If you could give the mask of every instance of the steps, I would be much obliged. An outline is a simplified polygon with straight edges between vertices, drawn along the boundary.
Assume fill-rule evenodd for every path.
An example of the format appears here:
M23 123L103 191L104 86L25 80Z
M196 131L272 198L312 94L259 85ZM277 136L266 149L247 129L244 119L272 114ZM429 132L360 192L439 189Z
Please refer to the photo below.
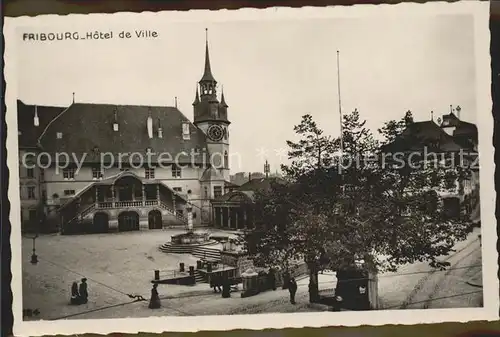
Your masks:
M202 273L201 273L197 270L195 270L195 282L198 283L206 283L206 281Z
M221 254L219 249L206 247L211 246L219 244L215 241L213 242L206 243L202 245L174 245L171 243L166 243L160 246L159 250L165 253L186 254L191 254L198 258L203 259L213 260L219 262L221 261Z

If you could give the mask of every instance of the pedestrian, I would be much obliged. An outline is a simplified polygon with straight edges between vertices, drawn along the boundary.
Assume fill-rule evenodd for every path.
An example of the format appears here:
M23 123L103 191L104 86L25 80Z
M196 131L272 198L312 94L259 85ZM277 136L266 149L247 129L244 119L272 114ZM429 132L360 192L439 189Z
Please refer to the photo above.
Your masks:
M221 276L214 274L211 278L211 286L214 290L214 293L220 292L222 291L221 286Z
M227 276L225 276L222 283L222 297L224 298L228 298L232 296L230 294L231 290L231 285L229 280Z
M80 297L78 289L78 285L76 281L72 283L71 290L71 295L70 304L75 305L80 304Z
M295 296L297 289L297 284L295 280L295 278L291 277L289 281L288 288L290 295L290 302L291 304L295 304Z
M275 270L272 268L270 268L268 276L269 278L269 286L273 291L276 290L276 281Z
M161 307L161 304L158 292L157 290L158 284L154 284L151 291L151 296L149 304L149 308L152 309L157 309Z
M82 278L81 281L81 283L79 287L80 303L84 304L88 302L88 293L87 282L86 284L87 279L86 278Z

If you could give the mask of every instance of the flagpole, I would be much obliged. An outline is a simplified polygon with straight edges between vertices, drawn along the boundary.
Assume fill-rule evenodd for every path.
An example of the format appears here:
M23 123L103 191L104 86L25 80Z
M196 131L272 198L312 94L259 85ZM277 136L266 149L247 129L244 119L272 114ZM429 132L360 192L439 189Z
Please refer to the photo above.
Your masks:
M337 49L337 69L338 89L338 107L339 111L340 131L340 148L341 156L343 153L343 126L342 121L343 123L341 104L341 99L340 78L340 71L339 52Z
M343 165L343 152L344 148L343 139L343 121L342 114L341 99L340 78L340 63L339 58L340 60L340 53L338 49L337 52L337 69L338 91L338 104L339 114L340 142L340 161L339 165ZM343 196L345 193L345 184L342 182L341 190Z

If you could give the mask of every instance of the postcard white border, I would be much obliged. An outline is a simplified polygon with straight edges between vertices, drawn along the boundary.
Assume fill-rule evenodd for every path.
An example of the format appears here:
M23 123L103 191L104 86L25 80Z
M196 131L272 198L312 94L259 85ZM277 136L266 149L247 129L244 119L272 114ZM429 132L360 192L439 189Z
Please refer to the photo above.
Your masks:
M483 261L484 308L408 310L398 310L359 312L234 315L229 319L224 316L167 317L88 320L30 321L22 322L22 281L21 262L20 205L18 167L18 142L16 109L17 90L16 63L16 27L27 26L48 26L73 23L77 21L107 22L111 25L120 22L135 22L139 16L155 16L155 13L128 13L83 15L77 14L65 16L49 15L33 17L6 18L4 29L6 45L5 52L6 104L7 108L6 121L8 126L7 139L7 149L13 149L7 153L7 161L10 172L8 195L11 203L10 219L12 226L11 242L12 256L12 281L14 322L14 335L19 336L34 336L64 334L68 335L90 333L106 334L114 332L132 333L145 332L159 333L169 331L193 332L203 330L219 330L248 329L318 327L341 325L345 326L453 322L463 322L477 320L497 320L499 310L499 291L497 273L496 231L493 146L493 125L490 83L491 77L489 48L490 36L488 23L490 2L464 1L455 3L435 2L423 4L406 3L395 5L358 5L354 6L252 9L210 11L162 12L164 21L166 17L173 22L206 21L213 22L247 20L274 20L328 18L354 18L374 16L414 16L470 14L474 16L477 87L477 123L479 134L481 201Z

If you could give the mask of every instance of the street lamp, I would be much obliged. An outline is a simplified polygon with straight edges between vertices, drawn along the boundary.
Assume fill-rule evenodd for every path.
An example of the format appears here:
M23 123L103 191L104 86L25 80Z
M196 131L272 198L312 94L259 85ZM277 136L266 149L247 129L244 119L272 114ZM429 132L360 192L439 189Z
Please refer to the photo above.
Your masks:
M36 235L32 237L32 248L31 263L33 264L37 264L38 262L38 258L36 254L36 240L38 236L38 234L34 234Z

